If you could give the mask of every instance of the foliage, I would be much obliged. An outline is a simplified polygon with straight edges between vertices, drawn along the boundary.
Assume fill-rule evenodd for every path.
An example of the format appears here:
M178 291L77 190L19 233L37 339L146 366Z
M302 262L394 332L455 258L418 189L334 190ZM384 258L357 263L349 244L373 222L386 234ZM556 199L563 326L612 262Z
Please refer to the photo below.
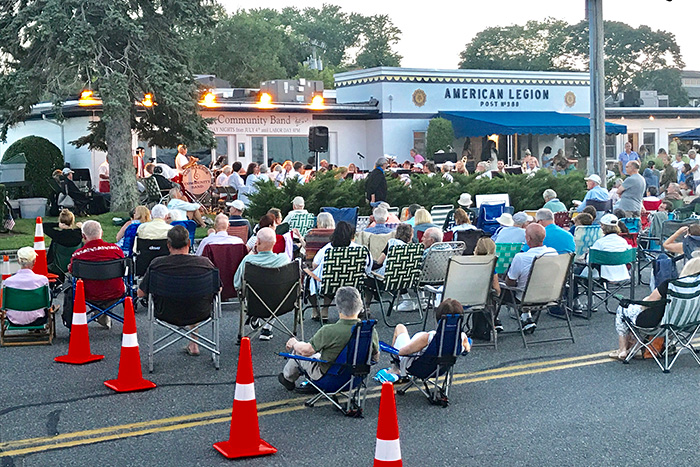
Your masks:
M427 131L426 140L426 154L428 158L432 159L434 153L440 150L447 152L451 152L451 146L454 142L455 136L452 124L449 120L442 118L434 118L430 120Z
M689 101L689 97L686 89L682 86L681 73L679 69L667 68L668 69L654 70L640 73L634 80L634 87L641 90L655 90L661 95L669 95L669 107L678 107L687 106Z
M334 74L344 71L344 69L338 69L331 67L326 67L324 64L324 69L320 71L311 69L307 66L299 63L297 73L293 78L298 79L303 78L309 80L319 80L324 82L324 89L334 89L335 83Z
M512 204L517 211L539 209L544 203L542 194L547 187L554 189L563 203L570 206L573 199L583 199L586 190L583 173L573 172L565 176L554 177L550 172L541 170L531 177L527 175L506 175L502 178L476 180L476 175L465 176L454 174L454 183L447 183L440 177L429 177L425 175L412 175L410 188L397 178L388 177L388 199L392 206L403 207L416 203L430 209L434 204L455 204L461 193L480 194L508 193ZM258 182L259 192L250 196L251 204L245 215L256 221L272 207L280 208L285 214L291 209L291 200L296 196L304 197L309 212L318 213L321 207L346 207L359 206L361 215L369 215L371 210L365 199L365 181L361 180L355 182L348 180L338 182L332 173L321 175L303 186L291 180L281 188L276 188L273 183L266 181Z
M3 156L3 160L8 159L19 153L24 153L27 160L27 164L25 168L25 181L30 183L30 191L34 196L41 197L50 198L51 189L46 181L51 177L53 170L63 168L64 164L64 157L59 148L50 141L44 138L36 136L27 136L15 142L7 148Z
M360 38L361 50L358 54L355 61L355 65L360 68L369 68L382 66L389 67L399 67L402 56L392 50L392 48L400 40L401 30L395 27L387 15L376 15L374 16L362 18L360 22L361 26L361 33Z
M460 68L559 71L587 71L589 63L589 39L588 22L584 21L571 25L564 21L548 18L541 22L529 20L524 26L518 25L488 28L478 33L461 54ZM641 87L648 90L650 85L661 93L673 96L674 102L682 104L684 98L679 78L667 79L669 75L656 76L654 72L661 70L671 73L684 68L680 50L673 34L667 31L655 30L643 25L636 28L621 22L604 21L604 42L606 91L616 97L619 92Z

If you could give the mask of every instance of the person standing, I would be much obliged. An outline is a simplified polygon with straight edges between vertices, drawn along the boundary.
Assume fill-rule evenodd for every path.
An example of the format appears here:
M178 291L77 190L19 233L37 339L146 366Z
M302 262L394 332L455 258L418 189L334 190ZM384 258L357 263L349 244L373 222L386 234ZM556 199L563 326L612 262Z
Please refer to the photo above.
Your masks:
M425 158L421 155L419 154L415 148L412 148L409 152L414 161L414 163L423 163L425 162Z
M620 200L615 204L614 209L620 209L625 211L625 217L640 217L643 197L645 192L646 182L643 177L639 174L639 162L635 160L631 160L627 163L626 170L629 175L618 189L617 192L620 196Z
M102 193L110 193L110 188L109 167L108 156L106 156L104 162L99 166L98 171L99 180L98 187L98 191Z
M387 183L385 175L385 171L388 166L388 160L384 157L379 157L375 164L375 169L368 175L366 183L366 197L369 203L373 207L378 206L380 202L387 201Z
M141 179L145 177L144 169L145 167L144 157L145 155L145 150L142 146L138 146L132 159L134 168L136 168L137 172L137 178Z
M625 175L629 175L626 171L628 161L639 161L639 155L634 151L632 151L632 146L629 141L625 143L625 148L623 152L619 154L618 159L618 166L621 174Z

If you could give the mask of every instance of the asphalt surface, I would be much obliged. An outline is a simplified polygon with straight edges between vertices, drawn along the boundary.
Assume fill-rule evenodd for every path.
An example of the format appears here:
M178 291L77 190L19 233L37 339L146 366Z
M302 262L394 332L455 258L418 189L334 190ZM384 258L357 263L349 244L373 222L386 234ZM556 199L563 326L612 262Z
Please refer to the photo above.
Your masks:
M224 305L221 370L215 370L207 354L191 358L182 351L184 344L177 344L156 356L154 373L149 375L146 367L147 317L143 308L136 314L144 375L159 385L156 389L142 393L114 394L102 382L117 376L122 326L116 323L109 332L93 322L90 326L92 351L107 356L103 361L79 367L54 363L52 358L68 351L68 332L60 323L54 346L8 347L0 349L0 466L143 466L241 465L252 466L344 466L369 465L373 460L379 401L379 384L371 382L363 419L346 418L326 404L304 408L304 396L286 391L276 380L285 361L274 353L282 351L286 339L278 330L271 342L252 341L255 384L262 438L279 449L274 456L236 461L226 460L211 445L228 438L238 351L235 341L238 325L238 304ZM669 374L663 374L651 359L624 365L606 356L617 345L612 316L601 310L591 320L573 319L575 341L544 344L525 350L518 334L501 335L498 348L477 348L457 362L449 408L433 407L416 391L396 398L404 465L450 466L477 465L628 465L653 462L668 465L697 465L700 369L690 355L682 355ZM534 336L563 335L565 322L544 315ZM379 322L380 339L390 342L392 330ZM305 320L306 338L312 336L319 324ZM516 322L504 317L506 327L515 330ZM415 314L400 313L397 319L415 319ZM389 365L385 355L375 370ZM636 296L644 296L648 287L639 287Z

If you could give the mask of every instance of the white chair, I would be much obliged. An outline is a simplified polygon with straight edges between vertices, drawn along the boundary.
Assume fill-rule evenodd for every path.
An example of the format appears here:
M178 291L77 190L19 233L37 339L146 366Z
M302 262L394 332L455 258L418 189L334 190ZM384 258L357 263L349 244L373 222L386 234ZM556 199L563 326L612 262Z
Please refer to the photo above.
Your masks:
M505 206L510 206L510 201L509 196L506 192L502 194L487 194L475 195L476 206L477 210L482 204L500 204L505 203Z

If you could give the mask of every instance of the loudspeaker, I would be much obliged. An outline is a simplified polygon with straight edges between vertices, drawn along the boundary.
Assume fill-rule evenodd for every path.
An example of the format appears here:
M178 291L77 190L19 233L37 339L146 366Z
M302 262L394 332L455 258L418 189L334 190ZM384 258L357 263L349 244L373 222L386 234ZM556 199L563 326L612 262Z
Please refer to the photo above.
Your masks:
M329 140L328 131L328 127L322 126L313 126L309 128L309 151L322 153L328 151Z

